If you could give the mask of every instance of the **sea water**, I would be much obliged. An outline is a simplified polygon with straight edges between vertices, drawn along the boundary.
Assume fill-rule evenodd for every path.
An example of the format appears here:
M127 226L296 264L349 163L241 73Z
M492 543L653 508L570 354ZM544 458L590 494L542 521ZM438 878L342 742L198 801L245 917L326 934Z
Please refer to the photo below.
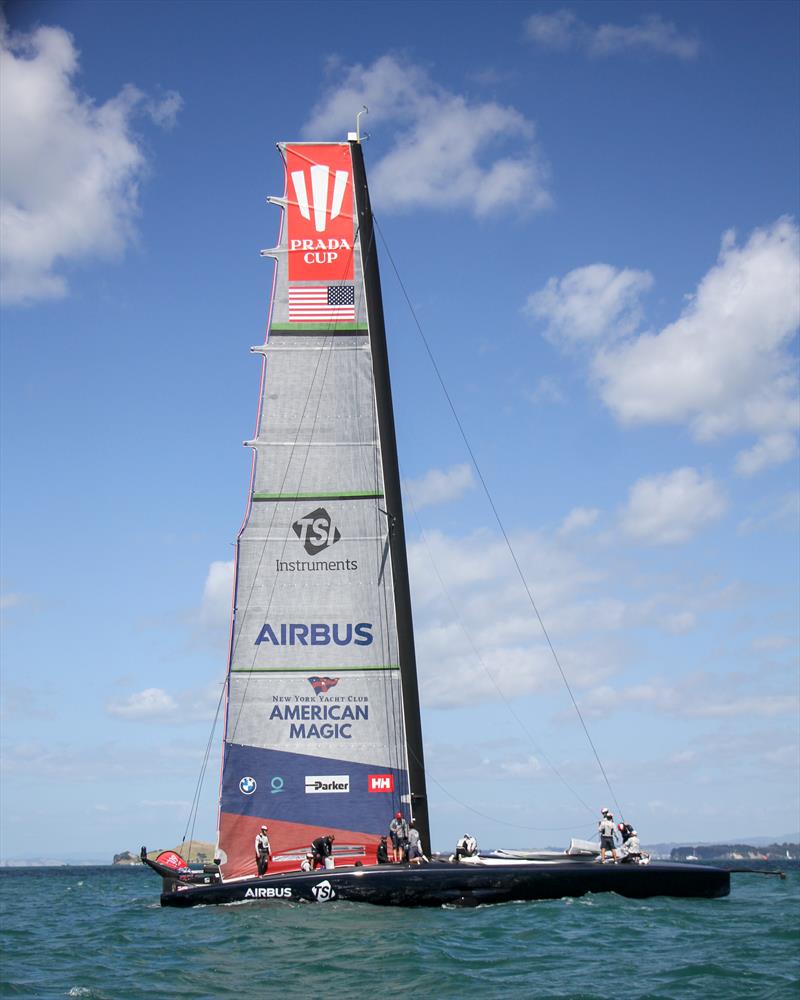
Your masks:
M796 1000L800 995L800 871L789 871L785 881L763 875L733 874L731 896L717 900L652 899L638 902L608 894L572 899L457 909L401 909L340 902L316 904L267 901L225 906L176 909L159 907L160 880L146 868L68 867L0 870L2 964L0 997L81 998L92 1000L316 998L572 998L582 1000Z

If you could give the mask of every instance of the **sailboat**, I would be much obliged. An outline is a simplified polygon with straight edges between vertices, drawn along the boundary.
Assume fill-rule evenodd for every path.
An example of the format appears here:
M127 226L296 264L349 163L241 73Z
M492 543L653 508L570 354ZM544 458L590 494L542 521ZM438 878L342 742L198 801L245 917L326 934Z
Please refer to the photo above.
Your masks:
M729 873L715 868L668 863L601 865L585 854L480 857L456 864L444 859L416 863L376 864L378 846L393 816L415 823L424 851L431 852L430 829L401 492L377 251L360 134L355 132L343 143L279 143L287 177L283 196L268 199L282 210L278 245L261 253L276 260L266 343L251 349L262 357L259 417L252 441L253 461L246 515L236 543L234 596L227 680L216 864L196 873L171 851L145 862L163 877L162 905L180 906L260 900L359 901L390 905L461 905L582 895L587 892L614 891L626 896L723 896L729 892ZM301 871L313 840L332 836L325 868ZM272 854L266 874L258 875L254 840L266 825Z

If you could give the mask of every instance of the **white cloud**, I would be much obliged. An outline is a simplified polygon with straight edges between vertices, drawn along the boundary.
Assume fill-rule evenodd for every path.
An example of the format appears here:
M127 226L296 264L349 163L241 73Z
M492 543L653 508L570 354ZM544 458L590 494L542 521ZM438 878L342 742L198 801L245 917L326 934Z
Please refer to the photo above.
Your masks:
M151 719L172 716L178 711L178 706L174 698L161 688L148 688L131 695L123 701L109 702L106 707L109 714L128 719Z
M2 297L5 302L21 304L66 296L67 282L61 271L64 263L85 258L119 256L133 238L139 185L147 170L146 158L131 129L132 117L141 109L163 127L173 124L182 99L172 91L159 101L150 101L135 87L127 84L117 96L99 105L79 92L74 82L79 70L79 55L68 32L56 27L40 27L29 35L11 34L4 25L0 27L0 71L3 81L0 103L4 137L0 152L0 203L2 210Z
M627 505L620 515L620 526L624 533L631 538L649 545L658 545L682 543L694 536L701 527L720 518L727 510L727 501L713 478L703 478L696 470L686 467L666 474L639 479L631 488Z
M419 479L405 481L403 485L413 508L418 511L425 507L447 503L458 499L476 486L470 464L459 464L446 470L432 469Z
M576 507L572 509L563 521L559 529L559 534L563 536L571 534L577 531L581 531L592 526L596 521L600 513L599 509L593 508Z
M638 298L652 286L653 280L650 273L628 269L618 270L606 264L598 263L573 270L560 279L551 277L543 289L529 296L524 311L530 316L548 321L546 331L551 340L564 343L590 341L621 336L634 330L642 317Z
M697 624L697 617L694 612L686 611L681 611L668 616L665 621L665 627L667 631L673 634L685 634L693 630Z
M527 37L532 41L546 48L564 51L571 48L580 48L595 56L606 56L625 51L656 52L687 60L697 57L700 47L698 39L680 33L674 23L666 21L657 14L645 16L638 24L630 25L602 24L596 27L578 18L572 11L562 9L551 13L537 13L530 16L525 23Z
M436 209L464 207L480 217L502 209L541 210L552 204L546 187L547 169L534 143L534 125L513 107L487 102L474 102L435 83L424 69L386 54L370 65L331 66L342 83L328 91L302 130L307 137L340 137L354 127L354 108L369 106L371 126L387 125L397 136L390 151L370 168L372 198L379 209L400 210L422 205ZM512 147L510 153L499 152L505 143Z
M462 538L433 532L409 547L415 622L415 635L424 703L435 708L519 698L534 691L556 688L562 683L541 629L503 541L482 531ZM572 683L581 687L613 672L617 660L611 637L625 620L626 604L611 597L597 596L602 576L584 565L573 553L538 535L518 534L511 541L548 630L558 638L559 658Z
M708 442L739 433L756 437L755 445L739 454L736 471L746 476L794 457L799 420L797 364L791 348L800 318L800 232L794 221L783 217L771 226L754 231L745 244L739 247L732 232L725 233L717 262L702 279L678 319L658 331L630 335L638 316L638 297L652 280L645 272L621 271L599 264L575 270L561 279L551 278L545 287L530 297L525 311L547 321L547 335L561 343L584 344L590 353L592 373L604 402L622 425L686 423L696 440Z
M7 592L0 595L0 610L4 611L22 605L26 599L20 593Z
M726 685L733 687L731 680L710 676L695 676L673 686L656 678L648 683L615 689L609 685L601 685L581 695L578 700L584 715L595 718L606 717L618 710L628 707L651 707L659 712L678 717L719 719L744 717L753 718L776 718L780 716L796 714L798 707L797 695L783 692L755 693L738 688L727 691L722 690Z
M161 688L148 688L130 695L125 699L108 702L105 707L108 714L120 718L136 721L167 721L177 724L213 719L220 694L218 685L209 685L203 690L194 690L183 692L176 697Z
M202 603L200 610L200 621L202 626L211 629L219 629L229 623L231 617L234 561L215 561L211 563L204 586Z

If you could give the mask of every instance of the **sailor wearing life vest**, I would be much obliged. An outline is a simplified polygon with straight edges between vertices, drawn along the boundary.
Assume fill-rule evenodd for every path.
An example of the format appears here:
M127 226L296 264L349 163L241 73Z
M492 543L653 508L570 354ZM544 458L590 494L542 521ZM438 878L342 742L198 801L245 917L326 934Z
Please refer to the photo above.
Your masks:
M409 829L408 825L401 812L398 811L389 826L389 833L393 849L393 861L396 863L405 860L408 843Z
M625 826L625 838L622 845L622 849L623 855L621 859L622 863L639 863L642 859L642 853L639 838L636 830L632 828L629 824L624 824L620 826Z
M463 857L472 857L478 854L478 846L475 838L465 833L463 837L457 842L455 854L452 859L457 863Z
M612 815L606 807L601 810L601 818L598 824L598 831L600 839L600 862L604 863L606 850L610 850L614 861L618 861L614 843L614 831L615 829Z
M255 852L258 876L260 877L266 874L271 853L270 843L266 826L262 825L261 829L255 840Z

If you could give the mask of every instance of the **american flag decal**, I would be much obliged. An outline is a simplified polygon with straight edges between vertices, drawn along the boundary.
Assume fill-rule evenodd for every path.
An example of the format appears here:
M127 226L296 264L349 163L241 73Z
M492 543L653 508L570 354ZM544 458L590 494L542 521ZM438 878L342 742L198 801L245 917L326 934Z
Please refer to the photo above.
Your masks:
M338 322L355 321L355 298L353 285L289 286L289 322Z

